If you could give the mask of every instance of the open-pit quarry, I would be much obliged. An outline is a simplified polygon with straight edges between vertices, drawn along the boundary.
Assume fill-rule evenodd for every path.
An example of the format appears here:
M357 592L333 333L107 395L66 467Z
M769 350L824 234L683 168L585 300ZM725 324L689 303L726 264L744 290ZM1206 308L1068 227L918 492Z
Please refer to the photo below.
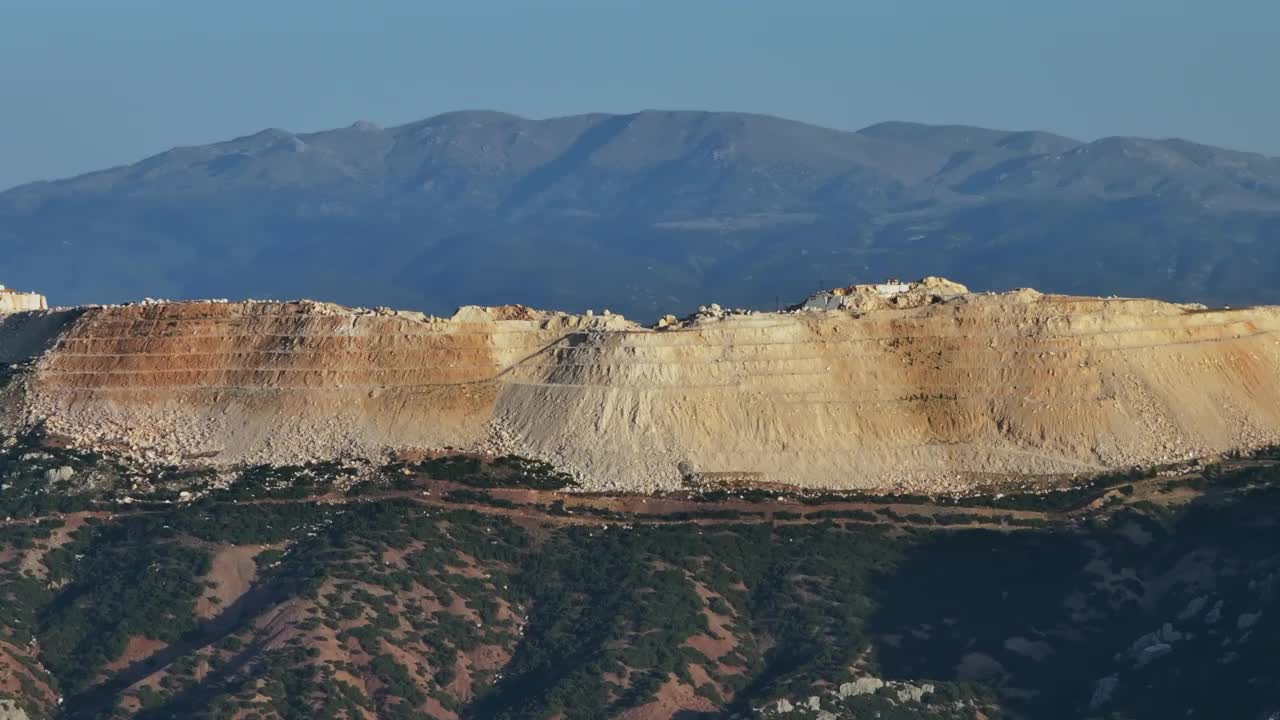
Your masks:
M318 302L150 302L131 305L22 310L0 314L0 361L8 367L0 399L4 430L39 429L78 445L108 449L159 462L183 464L291 463L339 457L377 457L408 449L514 454L550 461L593 490L652 491L694 482L750 482L844 489L951 491L1006 479L1088 474L1184 460L1277 443L1280 434L1280 308L1210 309L1151 300L1059 296L1035 292L973 293L952 282L930 280L846 288L818 295L785 312L724 311L713 305L685 319L667 317L648 327L615 315L549 313L517 306L463 308L447 319L405 311L354 309Z

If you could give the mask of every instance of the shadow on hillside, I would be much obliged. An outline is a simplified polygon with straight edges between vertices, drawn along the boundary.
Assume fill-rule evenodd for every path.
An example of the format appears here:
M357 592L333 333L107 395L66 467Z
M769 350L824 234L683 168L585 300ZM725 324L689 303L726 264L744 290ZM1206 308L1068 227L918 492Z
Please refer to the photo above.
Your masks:
M253 587L215 617L204 623L195 631L149 656L131 664L106 681L68 698L65 704L68 718L77 720L96 717L109 710L119 699L119 695L131 686L181 658L200 651L221 641L243 627L243 622L292 597L285 582L276 581ZM264 647L268 639L258 639L248 645L229 662L220 666L196 687L201 688L217 687L214 676L230 676L251 659ZM179 693L166 707L180 707L179 701L185 693Z
M980 682L992 686L1008 684L1038 689L1029 717L1058 717L1055 713L1068 712L1090 693L1093 677L1079 678L1081 654L1056 635L1070 623L1070 612L1063 603L1078 590L1087 589L1092 581L1085 569L1094 555L1082 536L1056 531L1010 533L980 530L925 534L907 550L896 570L877 579L872 593L877 609L866 623L882 678L914 682L923 680ZM1021 643L1024 638L1028 644L1047 641L1054 649L1038 660L1009 650L1009 643ZM1101 643L1110 653L1111 644Z

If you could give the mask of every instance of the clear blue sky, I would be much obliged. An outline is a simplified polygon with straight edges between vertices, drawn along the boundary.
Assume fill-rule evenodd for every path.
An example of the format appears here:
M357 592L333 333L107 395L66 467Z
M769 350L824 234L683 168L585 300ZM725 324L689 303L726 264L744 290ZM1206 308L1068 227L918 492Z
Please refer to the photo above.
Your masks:
M1275 0L919 0L676 0L344 1L2 0L0 21L0 188L130 162L176 145L206 143L274 126L303 132L346 125L360 118L391 126L449 110L487 108L540 117L591 111L628 112L648 108L753 110L850 130L887 119L1051 130L1087 140L1107 135L1177 136L1237 148L1280 155L1280 3Z

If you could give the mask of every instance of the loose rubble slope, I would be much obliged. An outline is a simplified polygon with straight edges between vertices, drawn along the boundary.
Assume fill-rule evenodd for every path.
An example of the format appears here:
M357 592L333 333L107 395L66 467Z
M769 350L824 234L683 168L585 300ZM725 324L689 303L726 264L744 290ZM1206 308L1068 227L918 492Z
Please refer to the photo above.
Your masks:
M31 367L10 389L9 424L42 427L87 445L107 445L149 458L189 462L295 461L414 448L509 452L547 460L576 474L591 489L649 490L674 486L689 476L774 482L813 487L950 490L1001 477L1087 473L1177 460L1280 441L1280 308L1219 310L1147 300L1055 296L1029 290L979 295L947 281L928 279L920 283L847 288L818 296L784 313L725 312L717 307L647 328L616 315L567 315L514 306L464 309L447 319L387 310L357 310L318 302L180 302L36 312L0 317L0 346L29 348ZM48 328L42 343L32 328Z

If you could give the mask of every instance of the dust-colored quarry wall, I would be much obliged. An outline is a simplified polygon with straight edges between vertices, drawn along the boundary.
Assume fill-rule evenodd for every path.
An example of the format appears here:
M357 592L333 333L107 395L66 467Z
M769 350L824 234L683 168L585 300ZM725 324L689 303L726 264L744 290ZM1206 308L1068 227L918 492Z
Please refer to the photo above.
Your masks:
M592 488L645 490L678 485L681 472L747 474L768 481L806 486L947 489L994 477L1088 472L1168 461L1275 442L1280 431L1280 308L1207 311L1153 301L1046 296L1025 291L1000 295L959 294L919 307L708 315L660 331L616 317L585 317L506 308L466 309L451 319L352 310L322 303L172 303L84 309L63 323L50 323L48 343L28 341L33 361L11 421L158 459L187 462L290 461L411 448L512 452L546 459L576 473Z
M45 296L35 293L14 291L0 284L0 314L47 309L47 302Z

